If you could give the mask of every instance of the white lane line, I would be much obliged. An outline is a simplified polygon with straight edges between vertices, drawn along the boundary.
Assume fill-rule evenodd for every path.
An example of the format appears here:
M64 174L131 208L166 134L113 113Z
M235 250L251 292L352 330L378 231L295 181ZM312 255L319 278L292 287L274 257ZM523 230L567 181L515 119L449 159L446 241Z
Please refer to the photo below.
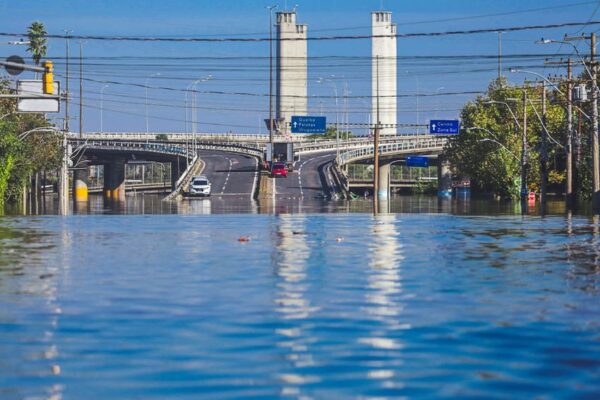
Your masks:
M231 174L233 163L233 162L231 159L220 155L218 156L228 161L229 163L229 167L222 189L221 194L224 194L225 191Z
M302 181L302 169L304 165L311 161L319 160L320 159L329 157L333 156L331 154L327 154L327 155L311 158L304 161L300 166L298 170L299 177L299 185L300 189L301 197L304 197Z
M252 199L253 201L256 188L258 176L259 169L258 158L254 158L255 162L255 171L253 181L252 189L250 193L251 201Z

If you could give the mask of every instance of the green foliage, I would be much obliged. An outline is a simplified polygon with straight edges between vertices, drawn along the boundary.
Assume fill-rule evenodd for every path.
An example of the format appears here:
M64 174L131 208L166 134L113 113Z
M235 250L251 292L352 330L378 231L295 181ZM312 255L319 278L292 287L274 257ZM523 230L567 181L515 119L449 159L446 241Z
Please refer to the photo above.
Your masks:
M159 134L156 135L156 140L160 140L167 141L168 139L168 135L163 133Z
M41 58L45 57L47 52L47 39L45 38L47 34L43 22L36 21L31 24L28 28L28 36L30 43L28 49L27 49L32 55L33 60L36 65L40 65Z
M19 136L23 133L38 127L49 126L48 122L42 114L15 114L15 99L1 99L0 104L0 116L5 116L0 122L0 209L8 201L15 202L20 199L20 195L24 187L29 184L30 178L33 173L46 170L51 171L59 166L62 152L59 139L55 133L41 132L31 133L21 140ZM0 93L7 93L9 86L9 82L0 80Z
M307 138L312 139L321 139L325 140L330 139L336 139L337 137L336 133L337 131L335 127L328 127L326 133L324 134L316 134L308 135ZM354 134L350 131L340 131L339 136L340 140L343 140L347 138L353 138Z
M542 129L541 120L541 87L522 88L509 86L505 80L495 80L490 85L485 97L479 97L473 102L466 104L461 113L463 124L461 134L451 139L444 153L456 168L459 175L470 177L473 189L506 197L517 197L519 193L521 164L522 133L506 104L488 103L492 101L507 103L522 126L524 112L522 98L525 89L531 102L526 105L527 122L528 166L528 186L530 190L539 190L539 155L538 151ZM551 92L547 104L546 124L549 134L560 143L565 143L565 111L561 104L557 104ZM555 183L565 178L560 163L549 165L551 176ZM564 158L564 151L560 146L549 143L549 160Z

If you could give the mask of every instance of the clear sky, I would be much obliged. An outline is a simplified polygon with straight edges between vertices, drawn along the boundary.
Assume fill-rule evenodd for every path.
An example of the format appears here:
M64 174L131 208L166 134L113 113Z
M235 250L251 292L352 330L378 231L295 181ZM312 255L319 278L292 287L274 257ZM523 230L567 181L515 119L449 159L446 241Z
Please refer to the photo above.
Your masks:
M600 18L600 1L568 0L503 0L432 0L428 1L306 0L287 1L195 0L96 0L92 1L54 0L8 1L0 0L0 32L22 33L32 21L41 20L51 34L62 34L64 29L72 30L74 35L169 37L265 37L268 33L268 14L265 7L275 3L280 10L297 6L298 21L309 25L309 36L364 35L370 32L370 12L382 8L392 12L400 33L427 32L590 21ZM86 131L98 131L100 127L100 107L104 109L103 126L105 131L146 131L146 81L150 131L181 132L192 129L186 121L186 87L195 80L211 75L212 80L198 84L198 90L212 93L198 93L198 130L202 132L253 132L265 130L261 121L268 111L268 43L177 43L86 40L82 45L84 54L84 125ZM497 75L498 34L487 33L477 35L398 39L398 118L400 123L425 123L431 118L456 118L463 104L476 96L471 94L422 97L417 101L416 93L427 94L483 91ZM330 121L335 120L335 101L332 97L332 88L316 83L319 77L334 77L341 98L346 85L349 93L348 112L350 122L367 122L370 100L354 97L370 95L370 43L369 39L309 42L309 96L316 96L308 102L312 114L326 113ZM533 43L541 37L556 38L580 32L578 28L503 33L504 73L512 82L520 83L526 76L508 73L510 66L525 66L545 74L565 73L556 67L544 67L544 57L556 54L570 55L573 49ZM79 87L79 44L73 39L70 45L73 101L72 114L78 119ZM65 62L65 39L50 39L48 58L56 61L58 78L64 82ZM0 56L26 55L24 46L7 46L7 42L19 37L0 37ZM598 30L599 25L585 27L587 33ZM71 121L72 131L79 125L76 119ZM582 42L581 52L589 51Z

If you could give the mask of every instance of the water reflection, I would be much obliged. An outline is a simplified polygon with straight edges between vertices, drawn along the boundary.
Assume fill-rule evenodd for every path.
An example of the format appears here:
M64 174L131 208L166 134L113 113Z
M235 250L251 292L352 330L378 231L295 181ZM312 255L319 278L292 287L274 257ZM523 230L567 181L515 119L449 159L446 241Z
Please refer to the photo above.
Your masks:
M290 369L281 373L279 377L284 386L280 395L287 396L302 396L302 385L319 381L317 377L304 372L303 369L314 366L315 362L310 348L314 341L310 333L311 325L307 322L319 308L312 305L306 294L309 288L308 271L308 263L310 256L310 247L308 243L308 233L306 229L306 216L280 215L276 220L276 236L275 273L277 277L275 302L276 312L280 314L283 321L281 327L276 330L278 337L277 346L286 349L286 359L290 365Z
M402 385L395 381L394 367L401 363L401 351L404 346L398 337L398 332L409 329L410 325L401 322L404 305L400 300L403 293L401 271L401 265L404 258L402 254L402 246L399 240L399 235L396 229L397 219L395 215L378 215L373 220L369 251L368 290L366 294L364 312L378 322L368 337L359 338L359 343L369 346L375 351L384 352L380 362L374 364L368 373L368 378L382 381L383 387L390 388L401 387Z
M0 309L0 322L6 326L25 327L20 333L19 340L14 342L7 354L0 346L0 356L5 364L19 365L27 370L29 375L37 377L40 381L42 386L38 388L15 385L11 388L11 383L18 382L21 377L19 369L5 370L3 374L4 389L18 394L20 398L46 398L56 400L61 400L64 387L60 382L61 366L59 361L60 351L56 336L62 311L58 297L59 279L64 271L64 266L47 260L55 251L57 247L52 235L31 231L27 228L16 230L10 227L0 226L0 295L6 298L19 297L20 301L13 303L13 307ZM36 321L41 318L41 323L28 326L30 320ZM27 308L26 305L34 305L33 310Z

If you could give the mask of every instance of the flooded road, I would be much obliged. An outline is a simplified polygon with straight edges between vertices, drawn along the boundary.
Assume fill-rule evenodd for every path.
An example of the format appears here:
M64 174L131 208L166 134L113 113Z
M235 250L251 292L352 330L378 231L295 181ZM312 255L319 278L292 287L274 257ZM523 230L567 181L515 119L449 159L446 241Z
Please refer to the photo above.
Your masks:
M509 204L441 202L434 198L403 198L391 203L392 215L369 216L367 200L334 205L323 201L270 204L223 202L217 197L172 205L148 195L115 208L92 201L83 215L2 217L0 224L0 399L47 398L129 399L270 398L599 398L600 390L600 220L586 216L522 216Z

